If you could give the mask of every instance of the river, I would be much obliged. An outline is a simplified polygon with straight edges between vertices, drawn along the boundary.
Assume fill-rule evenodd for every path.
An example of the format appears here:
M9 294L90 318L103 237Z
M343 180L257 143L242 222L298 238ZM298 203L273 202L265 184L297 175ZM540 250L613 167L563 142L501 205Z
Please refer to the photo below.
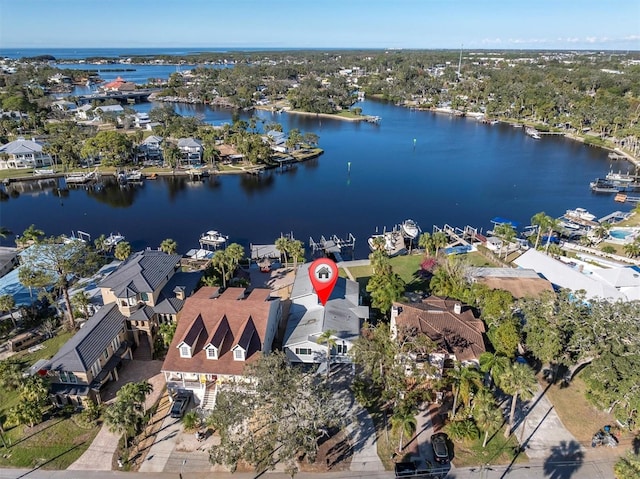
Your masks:
M255 113L261 120L281 122L286 132L293 128L317 133L324 155L286 171L272 170L261 178L243 176L219 176L200 183L183 178L167 178L146 182L140 187L123 189L113 183L96 192L74 188L62 195L50 185L32 189L15 185L7 187L9 198L0 203L0 224L19 234L32 223L50 235L67 234L79 229L97 237L100 233L121 232L135 249L158 246L167 237L177 240L180 253L197 246L200 234L212 228L230 236L230 241L245 245L271 243L282 233L291 232L308 246L310 237L354 235L356 239L355 258L368 255L367 238L377 230L389 229L408 218L416 220L424 231L431 231L433 225L472 226L486 231L493 216L506 217L527 226L533 214L542 211L557 218L568 208L584 207L599 217L616 210L628 211L631 206L614 203L612 195L591 194L588 182L603 175L612 167L626 172L628 163L608 161L606 151L557 136L545 136L539 141L508 125L486 125L471 119L411 110L369 99L359 104L365 114L381 116L380 124L358 123L290 114ZM198 105L176 105L178 113L199 116L211 124L230 121L232 112ZM138 110L150 110L152 103L135 105Z

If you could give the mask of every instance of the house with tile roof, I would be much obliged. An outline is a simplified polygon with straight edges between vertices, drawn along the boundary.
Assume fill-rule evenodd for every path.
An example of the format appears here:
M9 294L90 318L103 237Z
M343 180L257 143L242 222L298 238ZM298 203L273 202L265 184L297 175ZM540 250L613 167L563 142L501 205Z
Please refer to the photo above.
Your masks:
M282 318L281 299L270 295L271 289L255 288L249 292L244 288L228 288L222 292L219 287L203 287L187 299L178 317L177 328L162 367L168 390L173 391L192 390L197 403L206 408L214 407L217 389L226 382L242 378L246 366L258 360L262 354L271 352L275 335Z
M479 356L486 351L484 340L485 327L483 321L473 315L471 308L463 306L459 301L431 296L417 303L394 303L391 310L390 326L392 338L396 339L406 334L419 335L425 335L436 344L437 350L430 354L428 358L413 358L416 362L427 361L438 368L441 372L446 362L451 360L466 364L479 364Z
M136 88L136 84L133 82L127 81L118 76L116 79L103 85L102 88L103 91L114 91L118 92L127 91L134 91Z
M53 358L46 362L38 373L47 376L50 382L50 394L54 403L59 406L72 405L81 406L88 400L101 403L101 389L109 381L118 379L118 367L123 359L132 359L132 356L125 317L119 311L114 302L102 308L84 324L82 328L63 345Z
M290 297L291 302L283 344L285 354L291 362L320 364L326 361L328 349L327 344L318 344L318 338L326 331L334 331L332 338L337 343L331 352L332 362L350 362L349 352L355 340L359 337L363 322L369 319L369 308L360 304L359 286L357 282L339 277L329 298L324 306L320 302L311 283L309 272L310 262L298 266Z
M53 162L50 155L43 152L43 144L34 140L30 140L20 137L16 140L8 143L4 145L0 146L0 169L13 169L36 168L51 166Z
M128 328L131 332L133 343L137 346L146 341L152 352L155 338L160 324L175 321L188 296L194 292L202 275L202 271L184 272L180 270L181 255L168 254L158 250L144 250L133 254L99 284L104 304L115 303L119 311L126 319Z

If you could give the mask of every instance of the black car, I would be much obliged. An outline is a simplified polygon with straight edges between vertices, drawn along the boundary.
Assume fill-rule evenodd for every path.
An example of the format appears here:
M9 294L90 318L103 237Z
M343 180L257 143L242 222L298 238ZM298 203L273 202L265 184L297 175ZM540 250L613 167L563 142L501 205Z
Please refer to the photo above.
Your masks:
M179 393L175 398L172 406L170 412L170 416L173 418L181 418L184 414L190 402L191 395L186 393Z
M437 433L431 436L431 442L434 454L435 461L441 464L447 464L449 461L449 453L447 443L447 435L443 433Z

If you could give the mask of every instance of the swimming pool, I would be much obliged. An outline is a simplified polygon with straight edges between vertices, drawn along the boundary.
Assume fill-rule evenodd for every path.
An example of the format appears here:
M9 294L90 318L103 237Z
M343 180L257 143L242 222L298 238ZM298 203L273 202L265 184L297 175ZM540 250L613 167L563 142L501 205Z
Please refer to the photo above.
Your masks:
M609 231L609 235L613 238L621 240L625 240L628 236L632 234L632 230L616 229L612 229Z

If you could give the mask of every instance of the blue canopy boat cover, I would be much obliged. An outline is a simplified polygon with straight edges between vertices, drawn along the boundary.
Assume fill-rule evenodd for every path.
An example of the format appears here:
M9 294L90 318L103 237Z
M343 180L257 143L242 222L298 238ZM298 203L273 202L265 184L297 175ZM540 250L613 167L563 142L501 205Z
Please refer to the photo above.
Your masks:
M500 217L495 217L491 219L491 223L495 224L496 225L505 224L509 224L515 229L519 228L519 223L515 221Z

